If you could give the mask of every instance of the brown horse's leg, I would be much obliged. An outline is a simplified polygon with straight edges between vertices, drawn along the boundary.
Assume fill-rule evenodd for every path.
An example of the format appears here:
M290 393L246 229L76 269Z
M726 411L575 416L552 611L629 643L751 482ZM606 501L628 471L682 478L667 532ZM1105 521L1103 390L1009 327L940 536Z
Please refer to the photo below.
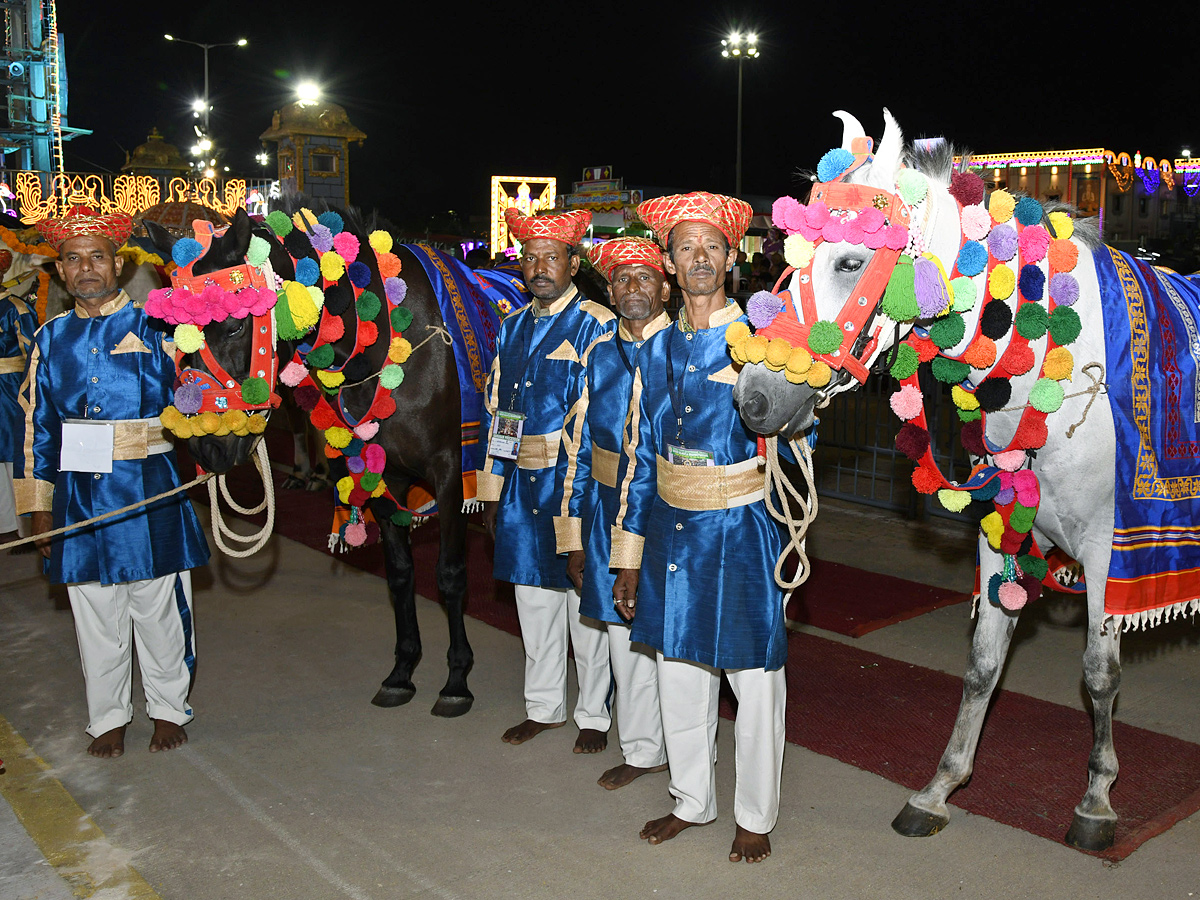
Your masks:
M397 637L395 666L371 702L380 707L394 707L408 702L415 695L415 687L411 680L412 673L421 656L421 643L416 616L414 592L414 570L408 528L395 525L387 517L379 516L384 551L386 575L395 615Z
M440 523L440 544L436 575L438 588L447 615L449 629L448 678L432 711L435 716L451 717L463 715L471 708L474 698L467 685L467 676L473 664L473 652L467 637L464 619L467 588L466 548L467 516L462 512L463 496L459 447L453 447L452 452L441 454L433 467Z

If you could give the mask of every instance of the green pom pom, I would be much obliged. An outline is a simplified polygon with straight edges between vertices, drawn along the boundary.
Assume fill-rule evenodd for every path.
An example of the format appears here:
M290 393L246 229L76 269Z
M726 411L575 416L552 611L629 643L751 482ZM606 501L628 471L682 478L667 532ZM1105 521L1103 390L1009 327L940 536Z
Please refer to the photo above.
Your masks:
M367 472L362 475L360 482L362 489L368 492L372 492L378 487L381 477L378 473Z
M917 370L919 366L919 357L917 351L908 344L901 344L897 350L896 358L891 368L891 376L900 382L912 376Z
M932 362L932 373L937 380L951 385L960 383L968 377L970 370L969 364L943 357L936 357Z
M1048 325L1048 316L1045 309L1037 303L1022 303L1018 309L1014 321L1014 326L1018 334L1028 340L1035 340L1045 335Z
M910 206L918 204L925 198L928 190L928 182L925 176L913 169L906 168L899 173L897 186L904 202Z
M971 410L957 409L958 416L961 422L965 423L980 420L982 417L982 408L976 408Z
M381 385L386 389L391 390L399 386L404 381L404 372L401 366L397 364L391 364L384 367L381 372L379 377Z
M1080 335L1081 323L1078 315L1073 308L1059 305L1049 317L1049 329L1051 338L1057 345L1064 346L1069 345Z
M285 293L281 290L277 295L277 301L274 307L274 313L278 338L284 340L296 340L302 337L305 332L296 327Z
M954 346L962 340L965 334L965 322L962 316L952 313L935 321L929 329L929 335L935 345L941 349L946 349Z
M401 306L393 309L391 313L391 322L395 331L402 332L406 330L411 324L413 315L410 309Z
M357 309L360 320L373 321L379 313L381 306L380 298L374 293L370 291L364 291L357 300Z
M973 281L965 276L958 276L950 282L954 297L953 311L962 313L974 308L977 298L977 292Z
M325 344L310 351L307 355L305 362L310 368L325 369L334 363L334 350L332 345Z
M1045 413L1052 413L1060 408L1064 399L1064 391L1062 385L1057 381L1047 378L1040 378L1032 387L1029 394L1029 404L1039 411Z
M1037 511L1037 507L1027 507L1018 502L1014 506L1010 515L1009 522L1010 527L1015 531L1022 534L1028 533L1032 527Z
M917 318L920 312L915 293L915 271L908 256L901 256L890 277L882 300L881 307L884 314L895 321L900 322L911 321Z
M813 325L808 338L808 346L813 354L828 354L839 348L842 343L843 336L841 327L835 322L823 320L817 322Z
M395 524L402 527L408 526L412 520L412 513L407 510L399 510L390 516L391 521Z
M1036 578L1040 581L1045 578L1048 572L1048 564L1046 560L1040 557L1030 554L1019 556L1017 562L1023 572Z
M266 218L266 223L278 237L282 238L287 236L294 228L292 221L286 214L279 210L270 213Z
M269 256L270 246L266 240L256 235L252 235L250 241L246 256L246 260L251 266L260 267L265 263Z
M257 406L266 403L270 396L270 389L265 379L260 377L249 377L242 382L241 389L241 396L243 401L248 404Z

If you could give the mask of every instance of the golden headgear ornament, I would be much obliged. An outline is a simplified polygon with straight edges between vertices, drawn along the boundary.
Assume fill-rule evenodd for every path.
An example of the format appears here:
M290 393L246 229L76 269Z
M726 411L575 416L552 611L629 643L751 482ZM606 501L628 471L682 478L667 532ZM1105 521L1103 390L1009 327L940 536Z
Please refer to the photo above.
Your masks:
M572 247L579 243L591 223L592 215L590 211L576 210L560 213L551 213L527 216L515 207L510 207L505 210L505 220L510 232L515 240L523 244L529 240L537 238L543 238L561 241Z
M123 212L117 212L101 215L88 207L80 205L73 205L64 217L57 219L45 219L37 224L37 229L57 251L65 241L78 237L96 235L108 239L118 248L123 245L132 232L132 218Z
M627 265L648 265L663 273L662 250L652 241L637 237L619 237L593 246L588 252L588 258L594 267L611 283L615 268Z
M722 232L731 248L738 246L749 227L753 214L751 205L741 199L700 191L690 193L654 198L642 202L637 209L638 217L654 231L660 244L665 248L670 231L680 222L700 222L712 225Z

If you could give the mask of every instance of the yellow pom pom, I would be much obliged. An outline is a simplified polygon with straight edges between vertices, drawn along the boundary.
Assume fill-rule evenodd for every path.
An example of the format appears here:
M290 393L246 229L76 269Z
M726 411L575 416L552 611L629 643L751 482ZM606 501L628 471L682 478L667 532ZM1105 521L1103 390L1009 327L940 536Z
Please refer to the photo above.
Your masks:
M371 497L376 498L383 496L387 489L386 483L381 478L380 481L376 488L371 492Z
M339 280L345 272L345 260L336 251L330 251L322 254L320 262L320 268L322 276L327 280L331 282L335 282Z
M1058 239L1069 239L1073 235L1074 227L1074 223L1072 217L1068 214L1060 210L1050 213L1048 218Z
M962 491L947 489L940 489L937 493L938 498L942 505L949 511L957 513L962 511L971 501L970 493L966 491Z
M806 383L807 379L807 372L803 373L796 373L786 367L783 371L786 379L789 383L798 385Z
M1001 189L992 193L989 199L988 208L992 219L997 223L1003 223L1011 220L1017 200L1006 190Z
M284 286L284 290L288 304L288 308L296 328L300 331L306 331L315 326L319 318L317 309L307 287L295 281L287 281Z
M210 411L206 411L197 416L193 422L194 429L207 434L214 434L221 426L220 416L216 412Z
M170 431L184 418L175 406L169 405L162 410L159 416L160 421L163 427Z
M412 352L412 347L409 341L402 337L394 337L391 341L388 352L388 357L393 363L402 364L408 360Z
M808 384L815 388L820 388L826 386L831 379L832 370L827 363L816 359L812 364L807 373L806 379Z
M799 234L795 234L786 238L784 242L784 253L787 264L797 269L802 269L808 266L812 259L815 252L815 244Z
M230 409L221 414L223 424L231 431L237 432L245 428L248 416L244 410L236 409Z
M231 429L222 421L216 432L213 432L214 436L220 437L225 436L231 433Z
M178 438L182 440L187 440L197 435L190 419L182 418L175 426L171 428L171 432Z
M774 338L769 341L765 361L767 367L773 371L780 371L785 367L792 352L792 346L788 341L782 338Z
M338 372L323 370L318 370L316 373L318 378L326 387L331 388L336 387L344 382L345 378L344 374L338 370Z
M323 307L324 301L324 292L318 287L314 285L307 287L311 300L318 311Z
M342 478L337 482L336 487L340 501L344 504L348 504L349 500L349 496L354 487L354 482L353 477L347 476Z
M1016 280L1013 271L1004 265L997 265L992 271L988 277L989 290L994 298L1002 300L1011 296L1015 288Z
M749 363L760 363L765 360L768 344L768 339L759 335L755 335L746 340L743 346L746 358Z
M800 376L805 376L813 362L812 356L806 348L800 347L794 347L786 363L786 368L789 373Z
M748 338L752 334L749 327L746 322L736 321L727 326L725 336L728 345L733 346Z
M953 402L957 408L967 411L977 409L979 405L978 401L973 394L965 390L959 385L954 385L951 390Z
M195 324L185 323L176 326L173 337L177 349L186 354L195 353L204 343L204 334Z
M393 238L388 232L381 230L375 230L369 236L369 245L378 253L387 253L391 251L393 246Z
M337 426L333 426L324 432L325 438L328 444L337 449L341 449L347 446L353 438L353 434L348 429Z
M740 365L745 365L748 361L745 352L745 346L750 337L746 337L741 341L730 346L730 355L734 362Z
M1043 363L1043 373L1045 377L1056 380L1071 379L1073 370L1073 357L1069 349L1065 347L1056 347L1048 352Z
M990 546L994 549L999 550L1001 543L1001 539L1004 529L1004 522L998 512L993 511L984 516L980 523L981 530L987 538Z
M317 224L317 217L308 208L303 208L295 213L292 218L294 225L302 231L309 231L309 226Z
M248 418L246 425L248 431L252 434L261 434L266 430L267 420L262 414L255 413Z

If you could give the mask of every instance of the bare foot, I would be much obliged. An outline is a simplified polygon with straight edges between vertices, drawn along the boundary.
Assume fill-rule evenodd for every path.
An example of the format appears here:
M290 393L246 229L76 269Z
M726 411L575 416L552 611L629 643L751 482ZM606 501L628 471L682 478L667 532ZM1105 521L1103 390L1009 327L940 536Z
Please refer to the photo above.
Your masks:
M744 860L749 863L761 862L771 855L769 835L752 832L737 824L734 839L729 856L731 863Z
M638 767L626 764L622 764L604 772L597 783L607 790L615 790L628 784L637 778L645 774L661 772L668 768L666 764L653 767Z
M700 827L706 823L697 823L687 822L671 814L661 818L647 822L639 834L641 838L646 840L653 845L660 844L675 837L684 830L690 827Z
M579 754L586 754L603 752L607 746L607 733L593 729L581 729L574 746L573 752Z
M124 737L127 726L121 726L110 730L95 738L87 748L87 752L91 755L98 758L116 758L122 756L124 751Z
M155 728L148 748L151 753L176 749L180 747L189 740L183 727L175 723L160 719L154 719Z
M502 741L515 745L521 744L531 739L543 731L562 727L566 722L550 723L542 723L527 719L521 723L507 730L502 737Z

